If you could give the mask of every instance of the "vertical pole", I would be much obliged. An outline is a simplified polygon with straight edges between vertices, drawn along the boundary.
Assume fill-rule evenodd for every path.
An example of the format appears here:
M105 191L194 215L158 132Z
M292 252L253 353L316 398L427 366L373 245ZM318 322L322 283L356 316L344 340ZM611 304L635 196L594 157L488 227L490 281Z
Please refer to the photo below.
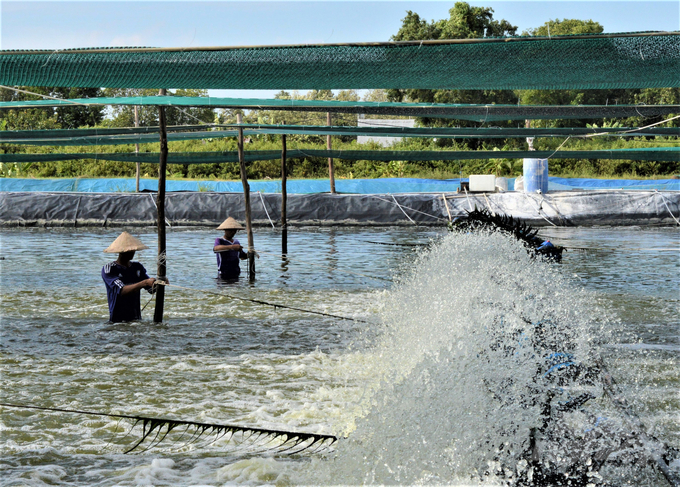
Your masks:
M140 164L139 160L136 163L136 192L140 192ZM134 119L135 127L139 127L138 106L134 106ZM139 144L135 144L135 154L139 154Z
M237 113L238 133L238 153L241 177L244 193L246 223L246 227L248 242L248 274L251 281L255 279L255 255L253 235L251 219L250 192L250 188L248 183L244 157L244 150L243 129L240 125L242 122L242 115Z
M166 278L166 238L165 205L165 190L167 158L168 154L166 124L165 109L163 106L159 106L160 153L157 202L157 222L158 244L157 278ZM158 323L163 321L164 302L164 294L165 286L157 286L156 295L156 302L153 321ZM166 89L160 89L159 96L166 96Z
M330 190L332 194L336 193L334 173L333 160L330 156L328 159L329 168ZM332 150L331 135L327 135L327 150ZM327 124L330 128L331 124L331 113L327 111Z
M287 192L286 155L287 150L286 141L286 135L282 134L282 145L281 168L282 189L281 212L282 240L282 254L287 254Z

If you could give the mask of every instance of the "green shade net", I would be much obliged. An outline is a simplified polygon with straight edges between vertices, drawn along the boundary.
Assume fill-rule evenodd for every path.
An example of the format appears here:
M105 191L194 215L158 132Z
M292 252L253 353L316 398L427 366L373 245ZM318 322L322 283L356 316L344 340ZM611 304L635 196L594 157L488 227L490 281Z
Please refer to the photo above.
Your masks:
M395 137L461 138L504 138L586 136L584 135L607 134L626 136L680 136L680 127L653 127L641 129L629 128L496 128L492 127L472 128L455 128L391 127L387 125L389 121L381 120L376 122L386 124L382 127L330 126L311 126L243 125L245 136L268 134L278 135L285 134L311 135L358 136ZM12 131L0 131L0 143L22 145L76 146L97 145L118 145L140 143L159 143L158 127L141 127L125 129L104 129L104 135L101 129L92 129ZM174 141L235 137L239 134L235 129L238 125L224 125L232 130L180 132L169 131L167 140ZM185 126L185 128L203 128L206 126ZM177 130L182 127L172 127Z
M159 135L159 126L145 126L143 127L100 128L57 129L37 130L5 131L0 131L0 141L17 138L18 139L43 139L48 138L57 139L75 137L106 136L148 134L154 134L158 139ZM212 124L204 124L202 125L191 125L169 126L165 127L167 132L177 132L193 130L204 130L208 128L216 127Z
M584 105L542 106L451 104L411 103L399 102L367 102L279 99L220 98L212 97L147 96L141 97L104 97L89 99L53 100L37 100L0 102L0 109L74 106L81 105L206 107L213 108L314 112L348 113L374 115L409 116L436 118L447 118L483 122L534 119L586 119L603 118L652 117L680 113L680 105Z
M359 151L295 149L287 151L287 159L316 158L331 158L349 160L394 161L411 161L415 162L441 160L492 159L508 158L513 159L526 158L581 159L607 159L653 161L680 161L680 148L665 148L553 151ZM60 154L0 154L0 163L28 163L88 159L126 162L159 163L159 153L128 153L82 153ZM238 152L208 152L170 153L166 162L174 164L190 164L238 162ZM281 151L246 151L244 157L246 162L281 159Z
M0 85L134 88L255 89L359 89L391 88L496 90L501 89L618 89L680 86L680 32L657 33L599 34L547 37L522 37L429 41L325 45L158 49L144 48L115 48L0 52Z

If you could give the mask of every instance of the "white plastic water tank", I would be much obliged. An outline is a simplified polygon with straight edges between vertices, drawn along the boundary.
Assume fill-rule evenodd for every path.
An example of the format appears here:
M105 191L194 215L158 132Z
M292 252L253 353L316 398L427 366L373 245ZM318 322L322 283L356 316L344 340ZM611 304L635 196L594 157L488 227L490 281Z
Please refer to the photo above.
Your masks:
M523 171L525 192L530 193L534 193L538 192L543 193L547 193L548 189L548 159L541 159L525 158L523 161Z
M495 182L496 178L495 175L469 175L469 190L472 192L495 192Z
M516 178L514 184L514 191L523 191L524 189L524 180L523 176L520 176Z

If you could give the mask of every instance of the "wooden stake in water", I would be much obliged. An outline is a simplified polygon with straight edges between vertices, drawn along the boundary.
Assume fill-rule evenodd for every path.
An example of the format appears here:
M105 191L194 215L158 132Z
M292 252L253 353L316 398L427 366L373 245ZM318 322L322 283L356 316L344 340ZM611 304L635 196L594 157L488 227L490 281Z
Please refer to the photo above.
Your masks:
M282 189L281 212L282 240L282 254L287 254L287 190L286 157L287 148L286 143L286 135L282 134L282 146L281 167Z
M166 277L166 240L165 198L166 170L168 153L165 108L159 105L160 153L157 204L157 222L158 244L157 273L157 277L162 279ZM156 303L153 320L158 323L163 321L164 301L164 296L165 286L156 286ZM165 97L166 89L161 89L158 94Z
M251 281L255 279L255 256L254 243L251 219L250 192L249 182L248 184L244 155L244 150L243 129L240 125L242 124L242 115L237 113L238 133L238 153L241 177L244 193L247 239L248 237L248 274Z
M336 193L334 173L333 158L329 157L328 159L329 169L330 191L332 194ZM331 135L327 135L327 150L331 150L332 148ZM331 124L331 113L327 111L327 124L330 128Z

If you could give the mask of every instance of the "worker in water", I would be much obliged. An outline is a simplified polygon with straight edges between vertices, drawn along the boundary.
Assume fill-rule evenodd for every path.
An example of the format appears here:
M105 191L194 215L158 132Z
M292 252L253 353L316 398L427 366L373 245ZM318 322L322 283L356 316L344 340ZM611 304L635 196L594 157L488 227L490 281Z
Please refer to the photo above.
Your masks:
M149 277L145 268L141 263L131 261L137 251L149 248L138 239L124 231L104 252L109 253L118 253L118 259L102 267L102 277L107 289L107 295L111 322L123 322L141 320L140 299L140 290L145 289L150 293L154 293L154 285L157 279Z
M220 230L224 230L224 235L215 239L213 250L216 255L218 270L218 277L224 279L235 279L239 277L240 273L240 269L239 260L244 260L248 258L238 240L234 238L237 231L244 229L234 218L229 217L216 229Z

